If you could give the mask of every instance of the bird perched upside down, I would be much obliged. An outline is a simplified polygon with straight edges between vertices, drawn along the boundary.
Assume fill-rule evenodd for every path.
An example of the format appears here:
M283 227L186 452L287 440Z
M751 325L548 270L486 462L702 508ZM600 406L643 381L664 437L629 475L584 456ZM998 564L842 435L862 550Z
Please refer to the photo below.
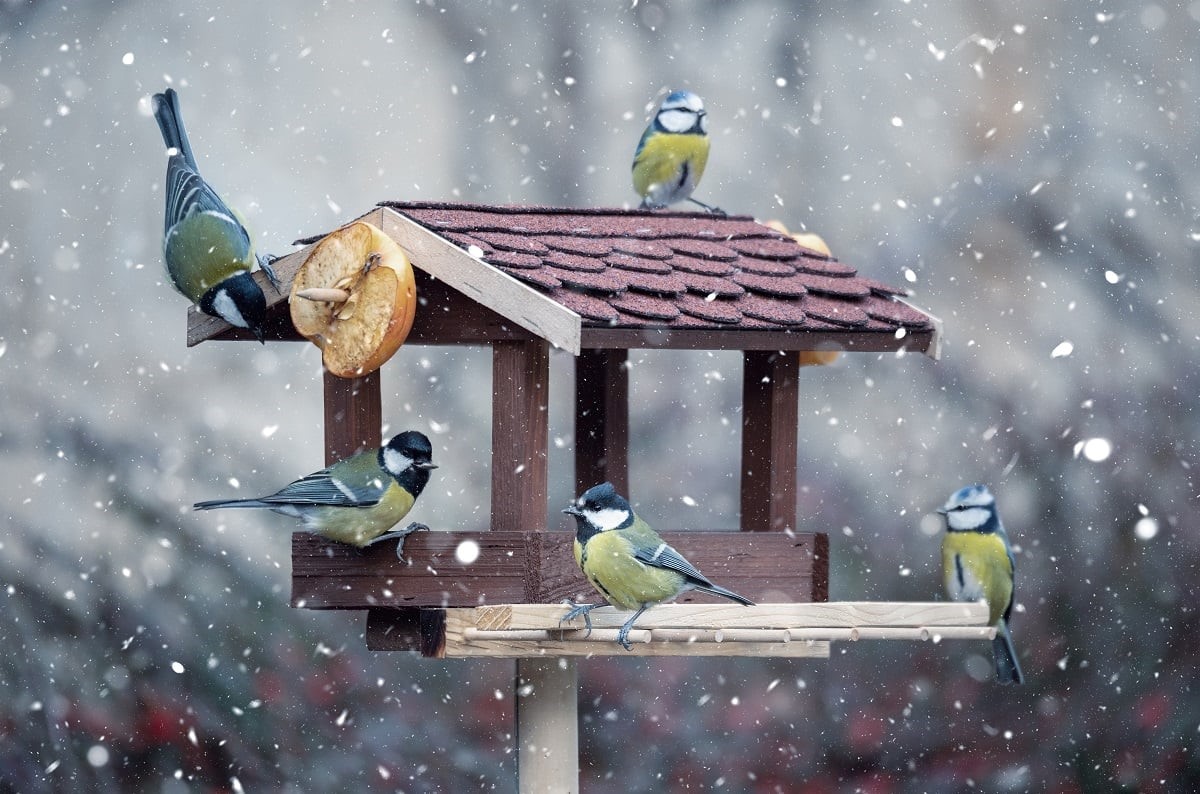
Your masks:
M263 508L302 520L306 530L330 539L362 548L387 540L398 539L397 556L402 557L404 541L409 534L428 527L414 522L402 530L388 531L406 516L429 481L431 470L438 467L431 461L431 444L425 435L416 431L406 431L395 436L379 449L361 452L289 484L276 493L259 498L203 501L194 505L195 510L234 508Z
M947 520L947 530L942 546L945 588L950 598L957 601L986 601L989 607L989 623L998 629L993 644L996 679L1002 683L1025 683L1008 624L1013 603L1015 563L1006 532L1000 520L993 496L985 485L970 485L957 490L938 511Z
M577 530L574 545L575 560L589 581L612 606L636 612L619 629L617 642L628 651L632 648L627 636L636 621L650 606L669 601L690 590L695 590L724 597L745 605L753 605L750 600L714 584L665 541L644 521L635 514L627 500L617 493L611 483L603 483L588 490L562 512L575 516ZM583 615L587 631L591 630L589 612L599 604L573 605L562 619L562 623Z
M690 91L673 91L664 100L639 141L632 164L632 175L635 191L642 197L641 208L656 209L687 200L713 213L724 214L718 209L691 197L702 176L710 153L707 127L707 115L701 98Z
M168 161L165 192L166 200L163 251L167 272L173 286L206 313L252 332L262 343L266 313L265 295L251 275L252 268L258 263L278 293L279 285L269 258L256 256L249 234L237 216L200 175L183 123L177 93L169 88L152 98L155 117L168 150L172 152Z

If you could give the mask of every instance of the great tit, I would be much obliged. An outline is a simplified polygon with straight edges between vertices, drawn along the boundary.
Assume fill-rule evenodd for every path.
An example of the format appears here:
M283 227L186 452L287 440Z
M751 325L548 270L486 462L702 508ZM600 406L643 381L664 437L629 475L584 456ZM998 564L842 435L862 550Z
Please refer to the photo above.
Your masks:
M392 539L398 539L397 556L402 556L404 540L409 534L428 527L415 523L402 530L387 532L406 516L429 481L431 470L438 467L431 461L432 448L429 439L419 431L406 431L395 436L379 449L361 452L289 484L274 494L258 498L204 501L194 505L195 510L230 508L264 508L302 520L305 529L333 540L361 548Z
M671 600L692 589L724 597L745 605L753 605L751 601L710 581L634 513L628 501L616 492L612 484L606 482L588 490L562 512L575 517L577 527L574 548L575 560L589 581L612 606L636 612L619 629L617 642L629 651L628 635L635 622L650 606ZM588 613L599 604L573 605L563 618L564 622L583 615L588 631L592 626Z
M947 531L942 544L943 570L946 592L955 601L986 601L989 607L989 623L998 629L993 644L996 679L1002 683L1024 683L1024 677L1019 664L1009 627L1009 621L1013 603L1015 561L1006 532L1000 520L993 496L985 485L970 485L957 490L938 511L947 521Z
M709 147L706 112L701 98L690 91L672 91L664 100L639 141L632 164L633 189L642 197L641 209L656 209L687 200L713 213L723 214L719 209L699 201L691 196L702 176L708 159Z
M249 234L236 215L200 175L184 128L177 92L170 88L153 96L154 114L170 155L167 167L165 195L166 199L163 250L167 272L174 287L209 315L220 318L235 326L248 329L262 342L265 337L266 302L263 292L250 273L257 262L278 293L280 287L269 258L256 256Z

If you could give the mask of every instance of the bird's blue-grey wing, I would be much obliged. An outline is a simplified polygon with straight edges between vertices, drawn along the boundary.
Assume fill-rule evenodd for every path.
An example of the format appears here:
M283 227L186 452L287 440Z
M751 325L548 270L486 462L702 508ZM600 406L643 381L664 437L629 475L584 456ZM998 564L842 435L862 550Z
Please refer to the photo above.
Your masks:
M309 475L290 484L271 496L262 497L261 501L272 504L288 504L322 506L355 507L365 507L378 503L388 484L381 478L355 483L343 481L332 475L329 468Z
M214 212L228 217L232 225L242 228L232 211L206 181L195 170L188 166L181 155L176 155L171 158L168 170L166 187L167 203L165 215L165 229L168 233L173 225L193 214L203 212ZM241 232L249 243L248 232L241 228Z
M642 152L647 142L651 136L654 130L653 121L644 131L635 150L633 161L633 166L635 167Z
M656 548L643 548L635 549L635 558L648 565L676 571L688 579L706 586L713 586L712 582L697 569L676 550L666 543L662 543Z

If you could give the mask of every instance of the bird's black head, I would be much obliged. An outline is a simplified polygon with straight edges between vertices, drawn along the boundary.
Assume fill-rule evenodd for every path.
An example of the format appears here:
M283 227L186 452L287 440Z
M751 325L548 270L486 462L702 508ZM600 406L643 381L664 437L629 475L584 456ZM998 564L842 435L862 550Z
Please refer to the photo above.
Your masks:
M251 330L261 343L265 341L266 301L263 291L248 271L241 271L217 284L204 293L200 301L200 309L210 315L224 320L234 326Z
M582 542L596 533L629 526L633 521L634 515L629 502L617 492L611 483L606 482L589 489L562 512L575 516L577 524L577 538Z
M391 475L415 497L419 496L428 483L431 470L438 467L432 461L432 447L428 438L420 432L409 430L392 437L379 451L379 466Z

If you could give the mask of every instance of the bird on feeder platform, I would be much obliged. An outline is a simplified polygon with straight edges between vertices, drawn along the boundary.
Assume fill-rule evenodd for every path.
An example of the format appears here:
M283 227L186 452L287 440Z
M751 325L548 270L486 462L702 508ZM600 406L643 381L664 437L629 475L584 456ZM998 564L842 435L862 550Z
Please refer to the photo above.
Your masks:
M262 289L250 274L257 262L278 293L279 284L269 258L256 255L249 233L237 216L200 175L183 123L177 92L169 88L152 98L154 114L169 152L165 188L166 199L163 250L167 273L174 287L207 314L224 320L232 325L250 330L262 342L265 338L266 301Z
M398 538L397 555L401 559L405 537L428 526L414 522L402 530L388 531L406 516L428 483L431 470L438 467L431 461L432 450L429 438L417 431L406 431L395 436L379 449L361 452L289 484L276 493L259 498L203 501L194 505L195 510L234 508L265 508L303 521L306 530L330 539L362 548Z
M701 98L690 91L673 91L667 95L639 141L632 164L632 177L635 190L642 198L641 209L656 209L687 200L715 214L725 214L720 210L691 197L703 174L709 154L707 115Z
M574 516L577 526L574 548L575 560L590 582L612 606L637 612L620 627L617 642L628 651L632 647L627 637L636 620L651 606L671 600L692 589L719 596L750 606L751 601L731 591L714 584L657 534L649 525L635 514L628 501L616 492L612 484L606 482L589 490L561 512ZM562 617L563 622L583 616L587 630L592 630L589 612L600 604L571 605L571 609Z
M1015 561L1007 535L997 511L994 497L985 485L970 485L955 491L937 512L946 517L947 529L942 546L945 588L950 598L957 601L986 601L989 607L989 623L998 629L993 644L996 679L1002 683L1025 683L1008 624L1013 602Z

